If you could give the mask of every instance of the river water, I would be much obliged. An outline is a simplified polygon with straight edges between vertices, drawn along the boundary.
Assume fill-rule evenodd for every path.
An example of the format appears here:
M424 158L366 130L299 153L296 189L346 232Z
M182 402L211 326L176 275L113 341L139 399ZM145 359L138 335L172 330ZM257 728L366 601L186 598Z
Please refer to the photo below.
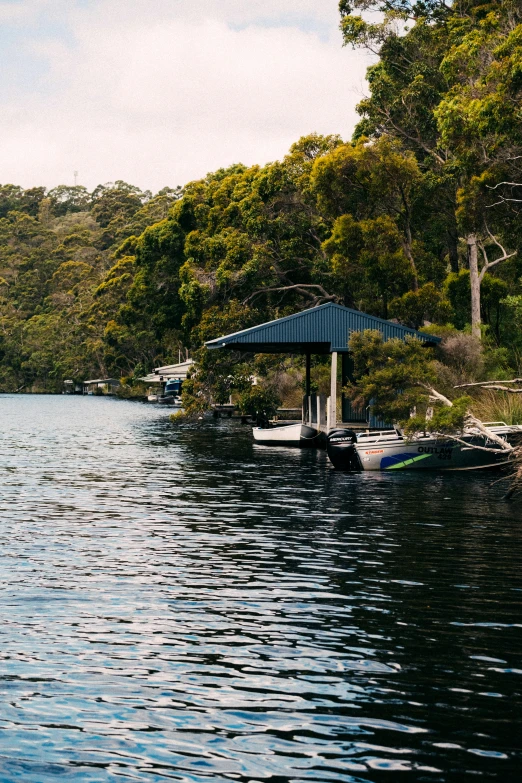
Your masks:
M0 396L0 781L99 783L174 781L308 782L522 780L522 508L502 500L503 490L489 474L340 474L331 469L323 452L254 447L248 427L226 421L173 426L164 410L138 403L88 397Z

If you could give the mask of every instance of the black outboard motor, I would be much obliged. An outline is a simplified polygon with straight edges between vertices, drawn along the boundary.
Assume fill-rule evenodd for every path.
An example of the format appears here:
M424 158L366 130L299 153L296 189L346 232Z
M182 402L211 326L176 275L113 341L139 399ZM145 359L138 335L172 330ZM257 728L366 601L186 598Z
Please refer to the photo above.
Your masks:
M351 430L338 428L332 430L328 433L327 440L327 454L334 467L339 470L351 472L361 470L361 465L354 445L357 440L356 433Z

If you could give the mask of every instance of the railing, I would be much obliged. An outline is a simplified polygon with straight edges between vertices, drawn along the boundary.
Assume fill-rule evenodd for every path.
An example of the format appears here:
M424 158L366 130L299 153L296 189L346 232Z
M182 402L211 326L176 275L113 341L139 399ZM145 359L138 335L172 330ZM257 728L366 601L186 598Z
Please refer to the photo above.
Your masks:
M385 430L365 432L360 433L357 438L358 442L370 441L374 443L386 441L391 441L402 440L402 436L395 430L389 430Z
M320 395L312 394L303 398L303 413L302 420L304 424L314 427L319 430L325 430L327 421L326 412L327 401L325 395Z

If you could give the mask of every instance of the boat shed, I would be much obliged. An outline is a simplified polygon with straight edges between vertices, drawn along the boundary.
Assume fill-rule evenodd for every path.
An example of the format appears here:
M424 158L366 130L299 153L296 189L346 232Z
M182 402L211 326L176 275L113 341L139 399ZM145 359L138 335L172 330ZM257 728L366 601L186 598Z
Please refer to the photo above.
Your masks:
M259 353L304 353L318 354L349 353L348 341L352 333L370 329L382 332L385 339L397 338L404 339L409 334L429 344L439 343L441 339L404 326L333 303L328 303L289 316L206 342L208 349L224 348Z
M140 381L150 384L164 384L169 380L173 379L186 380L189 371L193 364L192 358L187 360L173 365L168 365L154 368L154 370L146 376L139 378Z
M121 384L119 379L111 378L102 378L98 379L94 379L83 381L83 395L90 395L95 394L102 395L110 395L114 394Z
M331 377L331 391L327 412L327 428L335 427L337 419L337 363L338 353L342 358L342 386L352 378L352 364L348 346L348 341L353 333L368 330L379 330L386 340L394 338L404 339L408 336L415 337L430 346L440 343L440 338L415 330L411 328L333 303L327 303L322 305L279 319L208 341L206 345L208 349L224 349L258 353L281 353L304 354L306 358L306 398L310 398L310 355L315 354L330 354L332 358ZM358 412L352 409L349 400L342 399L342 422L367 424L370 420L370 411Z

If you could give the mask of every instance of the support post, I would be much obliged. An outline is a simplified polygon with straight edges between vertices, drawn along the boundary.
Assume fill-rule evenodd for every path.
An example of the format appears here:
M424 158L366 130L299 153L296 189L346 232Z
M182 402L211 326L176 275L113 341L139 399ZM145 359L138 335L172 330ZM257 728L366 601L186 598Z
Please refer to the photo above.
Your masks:
M308 398L311 393L311 355L308 351L306 354L306 365L305 388L305 394Z
M338 352L332 352L331 357L331 381L329 413L329 428L332 429L336 427L337 415L337 366Z

